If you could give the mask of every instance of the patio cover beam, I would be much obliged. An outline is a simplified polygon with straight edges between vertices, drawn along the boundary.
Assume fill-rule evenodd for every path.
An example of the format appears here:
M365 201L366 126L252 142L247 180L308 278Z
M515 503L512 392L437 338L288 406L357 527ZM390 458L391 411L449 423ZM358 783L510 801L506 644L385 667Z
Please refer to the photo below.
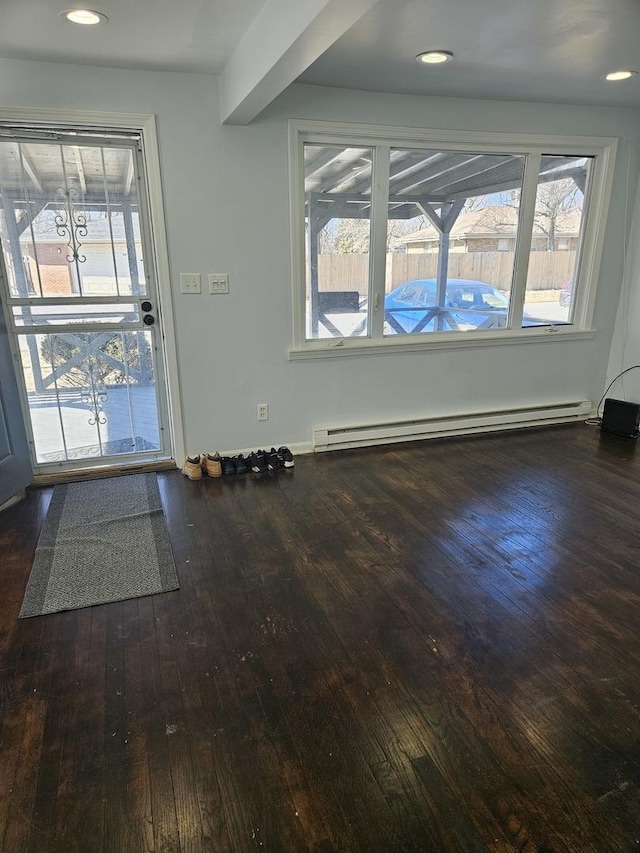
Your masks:
M80 184L80 188L83 195L87 193L87 185L81 151L79 146L73 146L71 147L78 172L78 179Z
M443 205L439 214L434 210L428 202L420 203L420 208L424 214L432 223L439 233L439 247L436 286L436 304L438 308L438 313L436 319L436 327L438 331L443 331L445 323L445 313L441 310L445 307L448 270L448 264L450 233L464 206L464 199Z
M4 203L5 217L5 222L9 244L8 249L13 261L14 279L18 297L30 297L20 243L20 236L15 217L15 212L11 200L7 199ZM40 393L44 390L37 343L34 335L26 335L26 341L30 356L35 390ZM27 306L23 310L24 317L31 318L31 308Z
M510 155L501 159L496 156L478 157L469 158L467 162L462 164L456 164L445 170L410 188L405 188L404 192L415 192L418 188L420 192L449 195L455 192L455 188L461 185L470 187L472 193L480 185L496 182L496 175L502 182L511 181L515 187L521 183L524 169L523 161L514 161L514 157Z
M21 162L25 173L39 192L43 192L42 186L36 172L36 168L29 157L22 147L21 154Z
M584 192L585 176L584 170L581 166L575 169L561 169L546 173L540 174L538 180L539 184L547 183L568 178L572 178L580 189ZM486 195L510 190L515 188L512 180L504 183L498 183L481 187L475 187L474 192ZM467 199L473 194L468 187L459 189L456 192L452 192L449 198L453 200L458 199Z
M364 15L377 4L380 0L296 0L295 4L287 0L267 0L244 35L222 72L219 79L222 123L226 124L247 125L307 69L312 63L345 33Z
M27 209L33 205L38 206L40 210L47 206L51 211L65 208L64 202L52 199L51 194L42 195L37 193L30 193L26 199L24 193L10 190L4 190L1 197L10 200L15 208L21 210ZM84 195L81 203L77 204L76 207L89 208L95 210L120 209L127 199L118 192L110 191L109 202L106 201L104 191L95 193L89 192Z

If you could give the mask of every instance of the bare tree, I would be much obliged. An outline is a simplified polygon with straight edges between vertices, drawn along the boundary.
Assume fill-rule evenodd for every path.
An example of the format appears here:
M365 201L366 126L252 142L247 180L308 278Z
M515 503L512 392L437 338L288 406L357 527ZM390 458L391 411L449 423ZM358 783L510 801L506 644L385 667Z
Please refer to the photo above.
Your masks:
M546 239L546 251L557 251L557 236L569 215L582 211L583 195L580 189L572 178L564 178L539 184L537 191L534 219L534 232L542 233ZM520 204L520 190L511 190L505 195L504 206L518 211Z
M468 213L483 210L490 206L490 197L486 195L478 195L480 196L470 197L465 200L462 213Z
M318 250L319 254L333 254L337 251L335 247L336 241L336 235L335 220L331 220L324 228L318 232L317 241L318 239Z
M322 231L319 236L318 250L322 254L367 254L370 250L370 221L366 219L354 219L342 218L338 220L332 220ZM400 239L425 227L427 223L424 215L407 220L403 219L388 219L386 246L387 253L394 251Z
M561 229L562 221L570 214L582 211L582 192L572 178L563 179L540 184L538 188L534 221L535 226L547 237L547 251L555 251L557 247L557 233Z
M338 223L336 236L335 249L334 251L339 254L365 254L369 252L370 248L370 221L362 219L351 219L341 218Z

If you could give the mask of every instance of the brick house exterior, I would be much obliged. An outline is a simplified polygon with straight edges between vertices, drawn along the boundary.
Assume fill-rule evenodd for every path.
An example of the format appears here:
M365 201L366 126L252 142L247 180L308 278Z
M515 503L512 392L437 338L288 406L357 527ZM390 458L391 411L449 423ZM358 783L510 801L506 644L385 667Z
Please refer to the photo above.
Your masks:
M449 252L514 252L516 242L518 209L506 206L494 206L460 215L450 233ZM567 214L559 214L555 224L555 245L551 247L549 237L538 224L534 224L531 251L576 251L578 247L581 217L580 211ZM439 237L437 230L432 224L424 228L397 240L398 248L404 247L407 254L412 254L438 251Z

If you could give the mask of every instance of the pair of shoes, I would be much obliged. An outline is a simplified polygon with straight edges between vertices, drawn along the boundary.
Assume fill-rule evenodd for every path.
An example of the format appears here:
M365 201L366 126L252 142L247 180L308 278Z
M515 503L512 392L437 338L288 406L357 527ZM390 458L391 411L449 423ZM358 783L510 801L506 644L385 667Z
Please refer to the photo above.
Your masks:
M281 446L277 452L278 456L282 459L284 468L294 468L294 460L293 455L289 448L285 446ZM273 447L272 450L273 453Z
M276 449L273 446L267 454L267 461L269 471L274 471L284 467L284 461L282 457Z
M243 454L231 457L221 457L220 462L222 475L225 476L248 473L250 469L247 458L246 460Z
M264 450L260 450L251 453L248 457L248 461L251 471L255 473L263 473L268 470L267 455Z
M201 480L203 476L202 463L200 455L193 457L187 456L182 467L182 473L191 480Z
M213 454L203 454L202 459L202 471L210 477L215 478L221 477L223 474L220 455L217 451Z
M262 473L266 471L274 471L283 468L290 468L294 467L293 453L286 447L281 447L277 450L273 446L269 451L259 450L249 455L248 460L252 471L256 473Z
M294 462L293 455L288 447L282 446L276 450L273 446L268 454L268 464L269 470L276 470L282 468L293 468L295 463Z

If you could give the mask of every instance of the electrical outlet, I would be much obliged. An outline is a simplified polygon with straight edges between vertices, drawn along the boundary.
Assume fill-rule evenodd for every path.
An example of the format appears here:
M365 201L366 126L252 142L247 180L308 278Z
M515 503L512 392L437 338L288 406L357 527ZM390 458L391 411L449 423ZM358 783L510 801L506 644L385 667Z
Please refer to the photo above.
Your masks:
M209 290L210 294L229 294L229 278L228 274L209 274L208 278L209 282Z
M180 276L181 293L186 294L201 294L201 277L200 273L186 274L182 273Z
M269 407L267 403L257 404L257 421L267 421L269 418Z

